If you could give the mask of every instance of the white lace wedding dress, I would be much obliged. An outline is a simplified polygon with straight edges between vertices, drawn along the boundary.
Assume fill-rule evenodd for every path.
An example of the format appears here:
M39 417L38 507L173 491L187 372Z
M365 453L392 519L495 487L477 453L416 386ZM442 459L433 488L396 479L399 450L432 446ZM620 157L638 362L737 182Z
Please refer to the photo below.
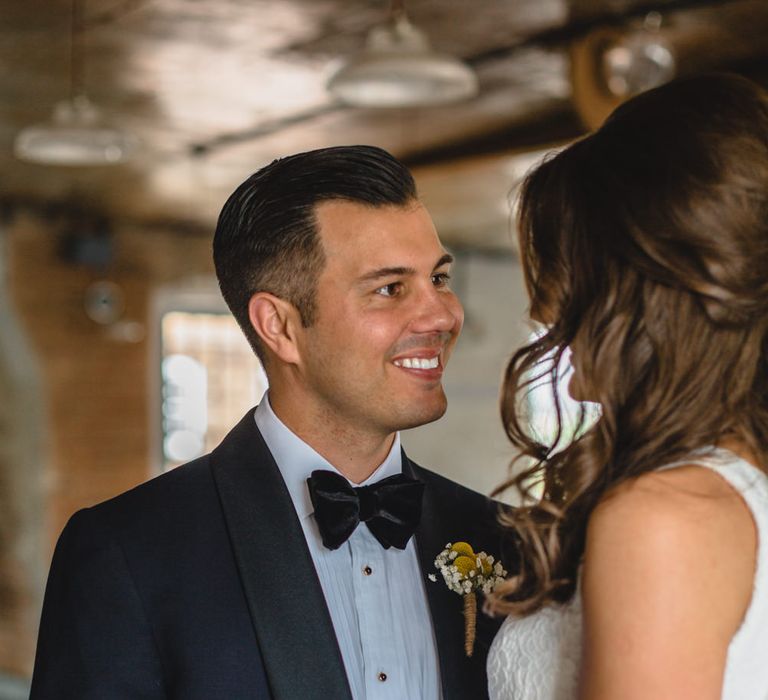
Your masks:
M562 606L550 606L522 619L506 618L490 649L488 661L489 700L575 700L578 696L578 677L581 655L581 605L577 594L569 604ZM768 477L749 463L724 450L712 450L694 460L687 460L715 470L739 492L752 512L758 535L758 549L752 600L740 628L732 640L728 652L722 700L768 700Z

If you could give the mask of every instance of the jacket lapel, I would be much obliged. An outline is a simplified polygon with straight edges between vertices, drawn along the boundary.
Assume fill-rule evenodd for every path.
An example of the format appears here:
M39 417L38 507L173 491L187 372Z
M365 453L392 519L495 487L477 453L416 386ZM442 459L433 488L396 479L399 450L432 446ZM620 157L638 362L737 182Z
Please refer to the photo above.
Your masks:
M444 700L465 700L469 698L479 698L475 665L464 655L464 622L462 597L447 588L434 565L437 554L444 549L447 542L446 535L452 528L447 527L446 518L441 507L440 498L429 480L425 480L426 485L423 499L421 520L415 536L420 565L424 579L438 650ZM409 475L424 479L403 453L403 471ZM437 574L437 583L427 579L428 574Z
M352 700L341 655L323 593L302 530L280 472L260 434L250 411L211 455L212 467L242 583L274 700L337 700Z

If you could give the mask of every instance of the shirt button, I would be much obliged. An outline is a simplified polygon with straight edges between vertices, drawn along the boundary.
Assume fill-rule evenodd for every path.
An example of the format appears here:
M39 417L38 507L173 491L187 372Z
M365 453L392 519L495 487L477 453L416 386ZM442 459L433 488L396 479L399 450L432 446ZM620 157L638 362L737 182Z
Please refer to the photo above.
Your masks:
M378 680L382 682L385 682L387 679L387 674L383 672L380 672L378 675Z
M364 566L362 570L364 575L366 576L370 576L373 572L372 568L369 566Z

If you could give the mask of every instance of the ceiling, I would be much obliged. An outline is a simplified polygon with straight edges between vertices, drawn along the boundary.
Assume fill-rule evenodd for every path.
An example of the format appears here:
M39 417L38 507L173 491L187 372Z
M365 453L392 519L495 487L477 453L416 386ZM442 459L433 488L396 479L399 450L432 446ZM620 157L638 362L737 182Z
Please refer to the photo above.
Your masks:
M422 194L447 242L470 249L498 249L507 246L508 192L539 153L583 132L585 123L595 125L618 100L607 93L593 68L607 37L636 29L650 10L662 12L661 34L673 50L679 74L721 68L740 71L764 82L768 82L768 3L764 0L697 1L691 0L412 0L405 4L412 22L427 33L436 49L462 57L478 71L481 93L474 99L450 106L387 110L358 109L335 104L323 86L334 64L362 49L369 28L388 20L389 2L377 0L85 0L74 39L81 48L84 90L116 125L136 133L142 145L132 161L121 165L83 168L26 164L13 157L13 139L21 128L48 120L54 104L70 95L71 0L0 0L0 201L9 209L50 210L50 203L92 209L115 221L209 235L224 199L245 176L278 156L306 149L344 143L371 143L387 148L414 167Z

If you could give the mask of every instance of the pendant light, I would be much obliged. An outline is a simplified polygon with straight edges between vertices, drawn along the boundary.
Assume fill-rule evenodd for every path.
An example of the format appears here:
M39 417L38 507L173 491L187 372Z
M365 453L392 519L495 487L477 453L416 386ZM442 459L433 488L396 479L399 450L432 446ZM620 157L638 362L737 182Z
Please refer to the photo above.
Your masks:
M100 111L86 96L83 85L84 65L82 39L84 28L81 0L72 0L70 32L70 93L68 99L58 102L54 107L52 117L48 122L27 127L20 131L14 142L14 153L19 159L40 164L86 166L115 164L125 161L136 149L138 142L135 136L110 126L104 119Z
M444 104L472 98L478 91L478 82L474 71L465 63L456 57L434 51L425 34L411 23L406 15L402 0L393 0L390 19L386 24L374 27L369 33L364 50L346 62L332 75L327 84L329 93L345 104L362 107L408 107Z
M602 62L605 83L610 93L620 98L625 99L670 81L676 74L676 60L672 49L661 34L662 17L659 12L653 11L647 14L641 27L624 35L604 52Z

